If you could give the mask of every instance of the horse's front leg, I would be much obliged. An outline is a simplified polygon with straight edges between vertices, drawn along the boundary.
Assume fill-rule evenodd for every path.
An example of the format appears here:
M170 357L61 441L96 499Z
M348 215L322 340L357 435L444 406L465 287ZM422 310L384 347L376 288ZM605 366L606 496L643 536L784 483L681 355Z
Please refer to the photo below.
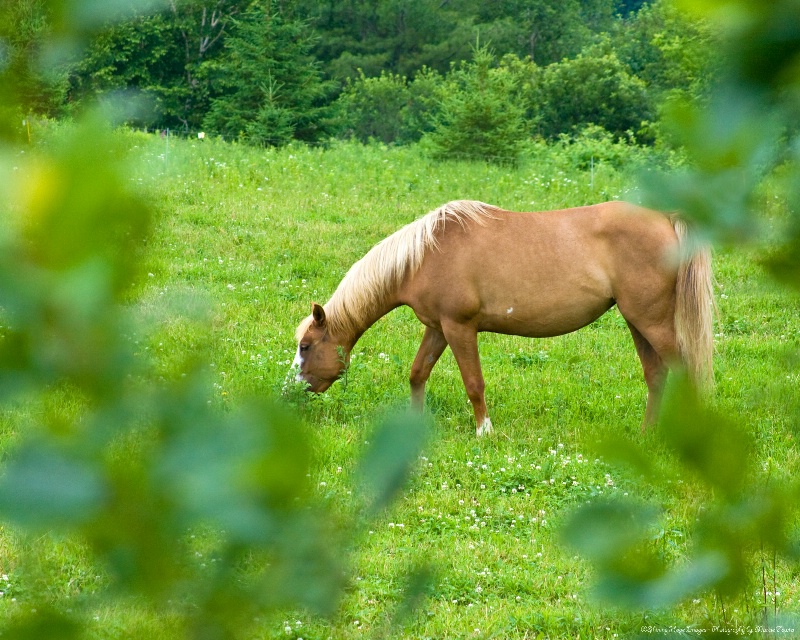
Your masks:
M442 322L444 335L456 359L467 394L472 404L477 426L476 432L478 437L490 434L492 430L492 426L487 409L484 396L485 384L482 374L479 356L477 337L477 331L472 327L463 324Z
M426 326L424 335L411 369L409 380L411 388L411 405L417 410L422 411L424 407L425 386L433 368L447 346L447 342L441 331Z

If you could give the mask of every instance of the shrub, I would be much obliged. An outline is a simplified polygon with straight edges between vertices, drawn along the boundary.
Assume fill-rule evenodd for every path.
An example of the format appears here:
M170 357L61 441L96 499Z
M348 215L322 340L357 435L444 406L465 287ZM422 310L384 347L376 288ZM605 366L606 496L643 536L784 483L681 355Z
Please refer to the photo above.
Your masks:
M628 132L640 132L643 124L653 118L654 108L644 82L632 74L613 52L598 47L585 51L573 59L548 66L543 70L539 90L539 131L545 138L554 138L563 133L570 133L587 124L599 125L618 138L624 138Z
M556 144L559 151L558 156L567 160L569 166L587 170L593 165L605 164L619 170L625 168L629 169L646 164L651 164L658 159L653 150L639 146L634 138L622 139L616 138L602 127L597 125L588 125L572 135L561 134ZM667 160L660 159L662 163Z
M382 73L377 77L367 77L360 70L358 80L348 80L345 90L338 100L339 105L344 113L345 131L362 142L374 139L387 143L395 142L400 136L403 125L401 112L410 99L410 93L406 78L392 73Z
M432 70L424 69L410 82L405 76L385 72L376 77L368 77L360 70L357 80L348 80L345 90L338 100L337 105L343 115L343 129L346 134L364 142L374 139L382 142L403 144L418 141L423 134L431 129L431 122L442 94L444 84L441 75Z

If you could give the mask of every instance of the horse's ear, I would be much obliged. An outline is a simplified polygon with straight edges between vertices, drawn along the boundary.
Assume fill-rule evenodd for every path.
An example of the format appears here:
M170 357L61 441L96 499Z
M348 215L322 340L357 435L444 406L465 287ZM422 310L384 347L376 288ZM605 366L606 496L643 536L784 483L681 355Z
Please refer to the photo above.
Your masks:
M312 303L312 314L314 321L315 325L320 327L324 326L326 322L326 318L324 308L320 305L316 303Z

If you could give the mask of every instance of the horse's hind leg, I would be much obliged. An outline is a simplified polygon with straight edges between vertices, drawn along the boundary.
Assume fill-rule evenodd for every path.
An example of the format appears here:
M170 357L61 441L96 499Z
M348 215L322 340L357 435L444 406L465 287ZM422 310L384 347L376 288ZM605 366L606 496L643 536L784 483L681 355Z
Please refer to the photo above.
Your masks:
M453 322L447 323L443 322L442 326L444 335L457 362L467 394L472 405L477 425L476 433L478 437L490 434L492 430L492 425L488 415L484 394L485 385L480 364L476 330L470 326Z
M668 370L667 366L664 360L654 347L633 324L627 322L642 366L645 379L648 389L648 394L644 420L642 426L643 430L656 422L659 412L662 393Z
M426 326L424 335L411 369L410 375L411 397L412 407L421 411L424 406L425 385L434 366L448 345L441 331Z

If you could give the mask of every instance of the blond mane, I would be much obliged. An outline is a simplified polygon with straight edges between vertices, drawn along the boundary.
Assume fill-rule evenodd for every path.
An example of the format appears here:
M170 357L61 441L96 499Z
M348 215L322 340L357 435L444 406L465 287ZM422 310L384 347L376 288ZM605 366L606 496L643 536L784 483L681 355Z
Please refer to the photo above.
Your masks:
M412 275L419 269L427 250L438 247L438 233L449 219L465 227L468 221L483 225L486 219L492 217L493 206L477 201L460 200L449 202L400 229L380 242L351 267L324 308L331 333L338 336L351 336L364 329L375 309L400 286L405 277ZM299 342L313 320L309 316L298 327L296 337Z

